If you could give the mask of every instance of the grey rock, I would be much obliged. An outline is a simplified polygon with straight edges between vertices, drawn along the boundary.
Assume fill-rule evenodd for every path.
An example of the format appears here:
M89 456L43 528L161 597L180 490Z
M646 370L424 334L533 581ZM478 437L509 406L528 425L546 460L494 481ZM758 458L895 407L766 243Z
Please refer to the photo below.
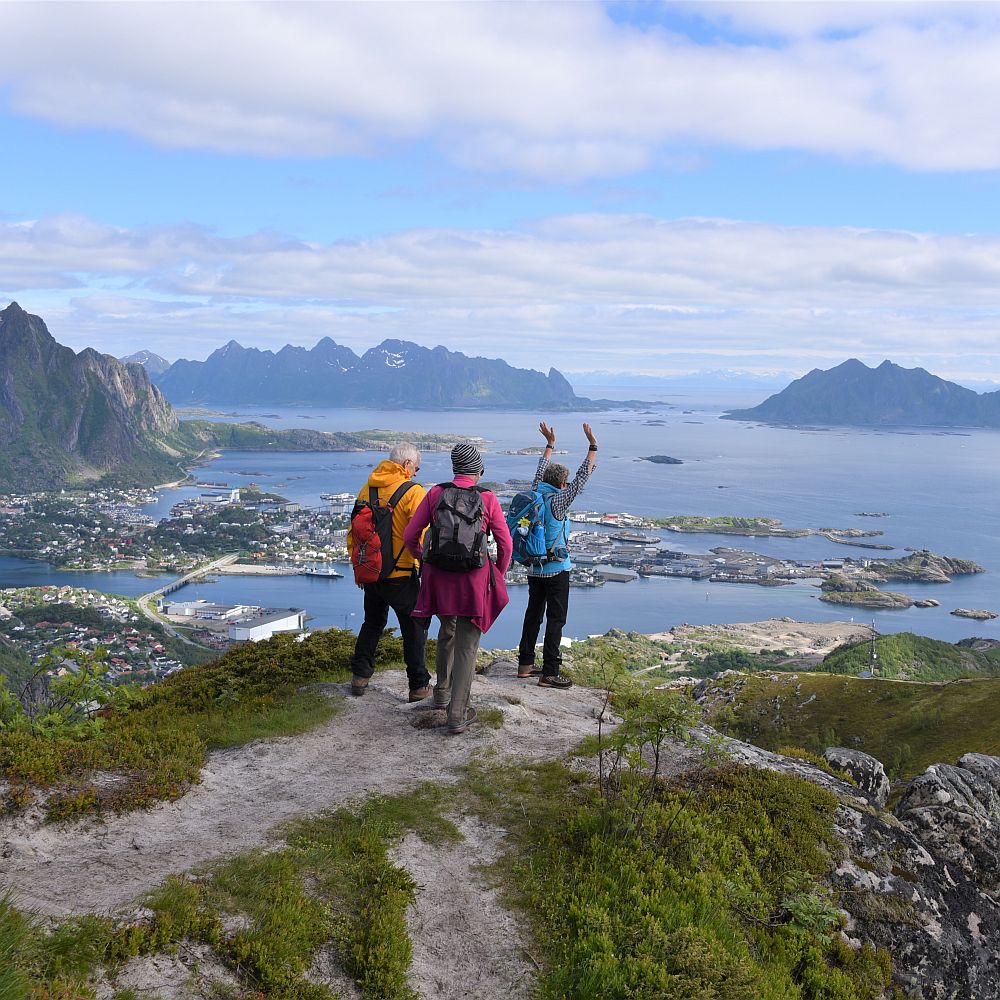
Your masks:
M867 795L878 808L884 808L890 792L890 783L882 763L872 756L857 750L840 747L826 748L823 754L824 759L834 768L848 774Z
M956 765L934 764L911 782L894 810L896 815L927 847L948 860L988 891L996 891L1000 886L1000 758L977 754L965 754Z

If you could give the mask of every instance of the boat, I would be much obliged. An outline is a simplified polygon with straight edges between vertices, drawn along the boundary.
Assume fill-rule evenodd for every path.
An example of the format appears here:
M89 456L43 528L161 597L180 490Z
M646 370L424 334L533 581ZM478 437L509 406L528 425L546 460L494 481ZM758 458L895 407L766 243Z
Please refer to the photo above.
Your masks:
M325 565L304 566L299 572L304 575L316 576L330 578L343 578L344 574L337 571L333 566Z

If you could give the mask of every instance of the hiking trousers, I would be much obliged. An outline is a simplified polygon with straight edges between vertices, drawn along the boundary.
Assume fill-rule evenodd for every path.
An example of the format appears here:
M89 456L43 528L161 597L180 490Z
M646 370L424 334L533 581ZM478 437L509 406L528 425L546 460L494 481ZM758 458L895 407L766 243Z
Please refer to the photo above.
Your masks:
M354 676L369 678L374 674L374 659L378 643L386 627L390 608L395 612L402 638L404 656L410 691L428 687L431 678L426 666L425 650L427 634L426 619L413 618L411 614L415 605L419 588L419 580L415 573L405 577L391 578L364 586L364 621L359 632L350 665Z
M475 663L482 634L469 617L441 615L436 654L437 682L434 694L434 704L440 705L448 704L448 725L453 726L464 724L475 672Z
M566 622L568 610L570 572L566 570L550 576L528 576L528 600L519 647L518 664L522 667L535 665L535 647L543 618L546 623L543 647L543 658L542 673L546 676L554 676L559 674L562 659L561 654L562 631Z

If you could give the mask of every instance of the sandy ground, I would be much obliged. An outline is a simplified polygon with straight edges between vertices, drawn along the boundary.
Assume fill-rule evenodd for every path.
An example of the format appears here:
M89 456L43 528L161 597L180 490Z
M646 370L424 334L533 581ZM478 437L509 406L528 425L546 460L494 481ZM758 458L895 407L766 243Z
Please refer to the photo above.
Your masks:
M413 962L410 972L410 984L419 997L437 1000L463 1000L468 997L503 997L512 1000L528 1000L534 982L535 964L529 960L529 942L516 917L501 904L499 888L485 884L481 868L497 860L503 845L503 832L470 817L457 823L465 841L456 845L427 845L414 835L406 837L394 854L394 861L408 870L419 887L416 900L408 912L408 927L413 946Z
M514 665L503 664L476 678L471 702L480 708L495 707L504 711L504 726L495 730L478 723L458 738L444 735L445 713L432 710L429 701L408 705L403 672L377 674L363 698L346 697L343 710L327 724L303 736L256 743L210 756L200 783L178 801L84 826L45 826L37 814L0 820L0 889L12 889L21 906L53 916L118 910L134 902L171 873L181 873L224 855L267 844L282 821L336 807L374 791L392 793L426 780L452 780L455 767L482 753L533 758L559 758L597 728L601 693L581 688L555 692L516 678ZM346 684L330 690L346 695Z
M650 638L680 643L693 643L707 641L719 641L750 652L758 652L764 649L783 649L806 662L817 662L845 642L870 639L871 627L860 622L843 621L833 622L802 622L786 617L755 622L706 625L678 625L669 631L653 634Z

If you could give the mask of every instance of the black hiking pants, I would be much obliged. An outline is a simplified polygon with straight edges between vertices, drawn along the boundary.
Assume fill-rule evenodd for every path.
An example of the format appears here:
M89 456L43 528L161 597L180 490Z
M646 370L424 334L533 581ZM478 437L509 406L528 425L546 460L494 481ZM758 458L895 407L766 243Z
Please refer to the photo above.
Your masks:
M567 570L551 576L528 576L528 600L519 647L518 664L522 667L535 665L535 646L543 618L546 623L544 638L542 673L546 676L558 675L561 664L561 645L562 631L567 618L568 609L570 572Z
M418 596L419 578L415 573L405 577L391 578L364 586L364 621L359 632L351 664L352 674L369 679L374 674L374 661L377 645L386 627L390 607L396 615L403 643L403 649L410 691L429 687L431 678L426 666L425 653L428 620L410 617Z

